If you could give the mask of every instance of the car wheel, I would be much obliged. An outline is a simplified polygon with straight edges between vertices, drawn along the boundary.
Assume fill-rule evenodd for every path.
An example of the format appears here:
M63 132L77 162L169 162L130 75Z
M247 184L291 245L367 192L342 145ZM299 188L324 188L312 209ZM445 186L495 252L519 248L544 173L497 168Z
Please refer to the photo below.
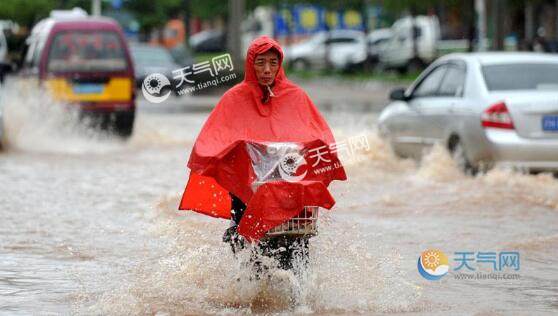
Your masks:
M114 130L117 135L123 138L127 138L132 135L135 117L135 110L129 110L127 111L119 112L115 113L114 126Z
M466 174L470 175L474 175L478 172L478 168L477 168L471 163L467 157L465 148L462 143L459 139L455 139L450 146L450 152L452 157L456 163L458 168Z

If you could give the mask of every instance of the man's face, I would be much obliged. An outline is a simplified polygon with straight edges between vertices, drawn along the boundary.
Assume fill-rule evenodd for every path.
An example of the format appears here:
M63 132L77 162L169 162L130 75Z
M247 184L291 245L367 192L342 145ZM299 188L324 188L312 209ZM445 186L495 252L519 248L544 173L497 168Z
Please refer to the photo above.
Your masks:
M274 80L279 68L279 57L277 53L273 51L268 51L264 53L257 55L254 62L254 66L257 79L260 85L271 85Z

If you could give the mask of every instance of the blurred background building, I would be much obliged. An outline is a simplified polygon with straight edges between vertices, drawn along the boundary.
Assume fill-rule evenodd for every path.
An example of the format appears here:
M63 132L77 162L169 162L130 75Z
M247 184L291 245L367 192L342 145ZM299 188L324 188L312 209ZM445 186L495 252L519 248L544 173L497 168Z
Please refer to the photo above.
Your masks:
M207 55L229 50L240 63L250 40L261 35L272 36L287 47L308 41L319 34L327 34L335 37L334 31L349 30L355 32L341 34L335 39L324 39L323 46L327 56L340 54L338 52L328 53L331 47L346 45L351 50L366 50L366 62L374 67L360 67L364 69L377 69L375 64L383 64L382 69L403 69L401 62L393 62L381 57L398 50L411 50L404 65L424 67L437 56L454 51L499 50L528 50L552 52L558 51L558 0L460 0L440 1L398 0L394 1L376 0L325 1L315 0L300 1L284 0L233 0L229 1L209 0L201 1L179 0L34 0L3 0L0 6L0 27L3 31L8 49L6 54L0 56L2 62L11 64L15 69L21 62L24 41L33 25L56 9L68 9L79 7L91 14L101 14L118 20L130 42L145 42L171 50L183 45L203 59ZM323 66L331 68L353 69L355 65L338 65L337 61L324 57ZM287 56L288 66L310 67L298 56ZM362 56L353 58L359 67L362 63ZM301 49L287 49L288 55Z

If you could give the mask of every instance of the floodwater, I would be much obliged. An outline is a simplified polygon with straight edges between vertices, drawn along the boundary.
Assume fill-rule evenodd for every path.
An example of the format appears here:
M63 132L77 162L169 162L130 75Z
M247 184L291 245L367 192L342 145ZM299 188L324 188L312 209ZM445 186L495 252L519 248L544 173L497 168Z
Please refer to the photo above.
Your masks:
M228 222L176 209L187 178L186 162L195 137L207 116L205 112L166 113L155 105L141 104L133 139L124 142L99 135L73 123L72 115L43 100L38 93L8 86L3 95L8 147L0 157L0 315L51 314L126 315L257 314L451 314L557 314L558 307L558 181L549 175L525 175L505 170L496 170L474 178L462 175L442 148L434 148L420 163L395 157L387 144L378 138L374 130L377 113L356 111L349 106L329 107L324 113L339 141L365 135L370 146L345 160L349 181L332 183L331 189L337 203L332 212L322 212L319 235L310 241L311 261L308 271L298 278L290 272L272 269L269 278L250 280L249 272L220 240ZM454 251L518 251L521 256L520 278L511 280L457 280L453 271L438 281L424 280L417 271L417 258L428 248L441 249L452 260ZM478 268L488 273L487 264Z

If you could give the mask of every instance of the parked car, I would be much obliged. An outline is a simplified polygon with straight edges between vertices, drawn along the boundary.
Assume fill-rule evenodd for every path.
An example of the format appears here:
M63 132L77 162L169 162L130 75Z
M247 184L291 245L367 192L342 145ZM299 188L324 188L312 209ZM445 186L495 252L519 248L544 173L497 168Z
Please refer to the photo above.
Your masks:
M205 53L218 52L222 52L226 50L226 35L223 31L213 30L207 30L195 34L190 37L189 42L190 46L194 52L201 52Z
M336 30L334 31L318 33L307 41L287 47L285 50L285 60L287 64L295 69L322 69L326 67L326 45L329 47L328 62L335 70L350 70L363 64L367 58L367 46L366 37L363 32L351 30Z
M368 61L370 65L375 65L379 62L380 58L380 53L384 48L384 47L389 41L393 36L391 29L387 28L378 29L371 32L367 35L368 57Z
M53 11L50 17L39 22L32 30L31 34L26 41L27 51L23 64L22 75L31 78L37 79L55 99L74 105L79 108L81 114L100 122L101 126L113 129L122 136L127 137L132 133L136 107L134 84L134 70L127 43L121 28L114 20L101 17L89 17L81 8L70 11Z
M173 78L172 71L186 66L187 65L182 66L176 63L171 54L165 47L135 43L130 46L133 61L134 61L136 87L141 87L145 78L151 74L158 73L165 75L169 79Z
M464 170L472 172L488 168L496 164L533 171L558 171L558 57L550 54L493 52L493 53L450 54L439 59L426 69L408 89L395 89L390 96L393 102L384 109L379 118L379 131L391 144L398 155L420 158L425 149L438 142L450 151L460 167Z
M380 64L387 69L395 69L401 72L406 72L410 70L415 70L422 69L437 58L437 45L440 38L440 28L438 19L434 16L417 16L413 18L409 17L405 17L395 22L391 28L392 36L390 40L383 46L379 53Z

